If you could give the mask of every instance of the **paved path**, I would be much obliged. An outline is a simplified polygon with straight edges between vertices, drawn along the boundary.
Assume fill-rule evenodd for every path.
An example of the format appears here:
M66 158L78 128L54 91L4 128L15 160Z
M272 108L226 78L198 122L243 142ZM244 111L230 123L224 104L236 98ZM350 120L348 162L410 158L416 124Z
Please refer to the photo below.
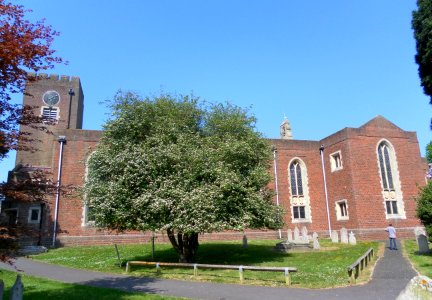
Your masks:
M16 267L29 275L49 278L65 282L95 286L115 288L124 290L177 296L198 299L244 299L250 300L257 299L261 300L286 299L347 299L351 300L362 299L395 299L408 283L411 278L417 275L409 263L402 255L401 250L393 251L386 248L384 256L378 261L371 280L367 285L320 290L296 288L280 288L227 284L156 279L152 278L132 277L124 275L93 272L67 268L35 261L23 258L19 258L16 263ZM0 268L12 268L8 265L0 264Z

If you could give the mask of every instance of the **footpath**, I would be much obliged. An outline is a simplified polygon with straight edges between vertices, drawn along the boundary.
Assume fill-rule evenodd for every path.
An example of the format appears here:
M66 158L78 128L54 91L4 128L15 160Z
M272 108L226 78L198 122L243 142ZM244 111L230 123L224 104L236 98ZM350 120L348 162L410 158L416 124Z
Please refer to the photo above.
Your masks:
M218 299L253 300L294 299L298 300L317 299L325 300L330 299L347 299L351 300L364 299L395 299L417 273L413 269L402 253L400 245L398 251L390 250L386 247L384 254L377 262L371 281L364 285L319 290L313 289L276 287L264 287L230 284L158 279L96 272L74 269L39 262L21 257L16 260L15 267L26 274L55 280L70 283L101 287L112 288L130 291L190 298L195 299ZM14 268L6 264L0 263L0 268L14 271Z

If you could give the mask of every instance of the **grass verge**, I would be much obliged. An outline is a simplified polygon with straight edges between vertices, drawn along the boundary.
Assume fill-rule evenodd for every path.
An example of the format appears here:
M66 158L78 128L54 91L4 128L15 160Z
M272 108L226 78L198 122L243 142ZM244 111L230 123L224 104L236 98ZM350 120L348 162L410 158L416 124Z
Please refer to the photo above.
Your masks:
M418 248L416 240L404 240L403 242L405 255L406 255L416 270L422 275L432 278L432 252L425 254L418 254Z
M65 300L82 299L115 300L119 299L124 300L139 300L144 299L149 300L172 299L182 299L179 298L139 293L134 293L126 292L114 289L93 287L73 284L69 284L37 277L22 275L22 280L24 287L24 299L42 300L49 299L60 299ZM9 291L16 279L16 273L4 270L0 270L0 279L4 280L6 293L2 299L9 299Z
M242 247L241 242L235 241L213 242L201 243L196 263L289 267L297 267L299 272L292 275L292 284L296 287L319 288L327 288L348 285L348 277L346 268L372 246L377 254L378 242L360 242L355 246L344 244L334 244L324 238L321 242L321 250L301 253L284 253L276 252L273 248L278 240L264 240L250 241L247 249ZM33 257L34 259L70 267L116 273L124 273L124 268L119 268L114 246L71 247L57 249ZM193 277L193 269L169 268L164 268L161 275L157 275L153 267L134 267L130 275L188 280L195 280L230 283L239 283L238 271L226 270L200 270L197 278ZM177 262L178 258L170 244L156 244L155 257L151 258L151 248L149 244L133 245L118 245L123 265L129 260L168 262ZM276 286L284 286L284 273L245 271L245 284Z

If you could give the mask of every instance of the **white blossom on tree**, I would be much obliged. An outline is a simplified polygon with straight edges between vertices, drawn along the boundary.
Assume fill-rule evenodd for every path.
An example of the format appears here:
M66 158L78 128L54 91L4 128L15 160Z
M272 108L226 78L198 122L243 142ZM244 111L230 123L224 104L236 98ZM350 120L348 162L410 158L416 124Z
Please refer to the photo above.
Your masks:
M255 118L245 110L230 104L205 105L194 98L165 95L142 99L136 94L119 92L111 103L112 117L107 123L99 145L89 160L89 173L85 188L87 204L92 207L92 213L97 226L118 230L141 230L166 231L174 248L178 253L181 261L192 261L198 247L198 234L228 230L242 230L248 228L276 228L281 226L281 213L272 201L272 193L267 187L270 180L269 167L271 153L270 146L255 129Z

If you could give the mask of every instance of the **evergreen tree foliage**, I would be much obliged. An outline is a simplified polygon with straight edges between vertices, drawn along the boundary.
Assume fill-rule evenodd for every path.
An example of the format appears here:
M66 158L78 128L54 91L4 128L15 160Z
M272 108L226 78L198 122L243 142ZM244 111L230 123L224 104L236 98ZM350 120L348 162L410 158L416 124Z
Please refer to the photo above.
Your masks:
M198 234L228 230L242 230L246 228L276 228L281 226L281 212L272 202L272 193L267 187L270 180L269 169L271 150L267 142L254 128L255 118L245 110L230 104L205 105L195 98L166 95L143 99L136 94L119 92L111 103L112 117L104 127L104 132L96 151L90 156L88 177L85 188L87 202L92 208L92 213L97 226L117 230L139 230L166 231L174 249L178 252L180 261L192 261L198 247Z
M414 35L416 42L416 47L417 53L415 56L415 60L418 65L418 70L421 81L421 85L423 88L425 94L431 97L430 103L432 104L432 0L417 0L417 10L413 12L412 27L414 31Z
M421 189L420 193L416 200L417 200L417 216L421 221L425 227L430 241L432 242L432 181L429 181L427 185Z

